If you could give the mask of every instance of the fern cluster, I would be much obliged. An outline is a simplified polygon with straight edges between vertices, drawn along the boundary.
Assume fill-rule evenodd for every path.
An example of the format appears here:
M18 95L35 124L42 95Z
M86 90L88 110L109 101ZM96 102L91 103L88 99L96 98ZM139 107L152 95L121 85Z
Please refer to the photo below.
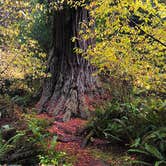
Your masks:
M166 139L165 141L166 136L166 132L165 113L165 106L164 102L160 102L156 103L157 113L154 104L150 109L150 105L145 104L141 101L137 103L125 103L113 102L113 101L107 105L104 109L98 109L94 118L90 121L89 126L90 130L93 131L95 137L105 138L111 142L109 143L118 143L122 145L126 145L129 149L129 153L136 153L141 158L137 157L141 160L133 161L131 162L135 163L146 164L150 164L154 163L159 165L166 162Z

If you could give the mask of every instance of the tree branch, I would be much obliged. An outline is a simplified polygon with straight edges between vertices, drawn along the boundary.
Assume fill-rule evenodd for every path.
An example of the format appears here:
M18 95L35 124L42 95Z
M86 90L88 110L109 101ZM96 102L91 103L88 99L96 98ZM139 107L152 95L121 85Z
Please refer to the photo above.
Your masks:
M140 30L149 37L153 39L155 41L159 43L165 47L166 47L166 44L161 41L150 34L144 31L133 19L129 18L128 17L129 21L130 21Z

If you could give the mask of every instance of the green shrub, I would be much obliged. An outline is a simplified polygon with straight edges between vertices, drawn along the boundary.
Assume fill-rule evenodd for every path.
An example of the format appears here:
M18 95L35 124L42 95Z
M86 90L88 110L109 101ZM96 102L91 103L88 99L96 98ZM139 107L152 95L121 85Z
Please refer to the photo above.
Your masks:
M95 116L89 123L89 129L94 132L94 136L105 138L112 142L123 143L123 145L127 145L128 148L130 148L129 152L139 154L138 156L141 156L142 161L134 161L135 163L144 164L149 164L154 163L152 164L160 165L165 164L166 160L166 123L165 118L166 120L166 115L165 102L158 98L154 98L136 98L130 103L121 103L113 101L107 105L104 109L98 109Z
M129 103L125 103L121 104L116 102L111 102L113 103L109 103L106 107L105 110L97 110L95 117L91 120L89 125L95 132L97 136L101 136L106 138L110 140L116 140L122 142L127 142L132 140L137 134L137 132L135 132L133 133L135 127L136 127L140 128L139 130L141 130L141 127L143 125L139 125L145 123L145 117L141 114L139 114L139 111L133 104Z
M25 133L23 132L19 132L15 135L13 136L8 140L7 141L2 138L2 134L0 131L0 161L3 161L4 160L4 156L10 151L15 148L16 144L18 143L20 138L24 136ZM0 164L2 164L1 162Z
M22 130L15 134L11 133L13 134L6 140L6 136L4 140L4 138L3 133L0 133L0 164L29 164L36 165L40 163L40 164L49 165L57 165L71 166L71 164L66 164L66 154L63 152L57 152L55 149L57 141L57 136L49 133L48 128L52 121L41 118L35 117L38 116L34 113L30 113L28 114L20 114L20 120L18 120L17 124L18 128L12 128L15 130ZM10 130L10 125L5 125L5 132L9 128Z
M51 121L39 118L36 118L35 115L31 114L33 115L26 115L26 118L28 126L28 130L33 133L32 134L32 135L29 139L29 141L34 143L35 144L36 144L40 151L38 156L40 165L41 164L48 165L53 165L57 166L63 164L63 166L71 166L71 164L64 164L66 163L65 159L66 155L64 152L57 152L55 149L57 141L57 136L55 135L51 135L47 130L51 122Z
M152 130L147 133L145 133L143 137L139 138L141 137L136 138L134 143L131 145L131 149L129 149L129 152L132 152L143 155L145 156L143 157L147 162L149 161L150 163L153 162L155 166L163 164L166 164L166 127L161 127Z

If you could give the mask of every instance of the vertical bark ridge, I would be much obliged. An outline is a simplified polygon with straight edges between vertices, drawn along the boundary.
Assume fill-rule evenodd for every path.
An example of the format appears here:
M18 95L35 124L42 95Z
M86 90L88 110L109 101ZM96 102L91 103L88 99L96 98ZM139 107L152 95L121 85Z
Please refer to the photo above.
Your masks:
M79 31L81 28L81 22L86 22L89 20L89 16L88 11L82 8L78 8L77 10L69 8L64 9L56 12L54 16L53 35L52 48L50 52L48 64L48 70L51 74L51 77L46 79L44 84L42 96L40 100L36 106L40 109L44 109L48 112L50 112L55 115L64 114L64 120L69 120L73 116L79 116L83 118L87 118L88 114L88 106L86 106L85 95L93 95L95 88L98 88L97 81L97 77L92 76L93 71L94 73L95 68L86 60L80 55L76 55L73 51L74 47L78 47L84 50L86 50L89 44L93 42L90 40L86 41L82 41L78 40L74 43L70 39L75 36L75 37L79 38Z

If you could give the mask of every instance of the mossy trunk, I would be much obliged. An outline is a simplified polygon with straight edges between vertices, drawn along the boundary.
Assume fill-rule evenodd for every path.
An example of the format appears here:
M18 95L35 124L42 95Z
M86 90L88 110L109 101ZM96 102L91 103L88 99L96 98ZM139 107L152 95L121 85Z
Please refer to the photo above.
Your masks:
M86 50L88 45L92 44L92 40L82 41L78 40L74 43L71 41L72 37L76 37L79 38L80 23L89 21L89 15L88 11L83 8L74 9L70 8L66 8L55 12L54 16L53 27L52 48L49 55L48 62L48 70L50 74L51 72L51 77L46 79L44 83L43 89L42 96L40 100L36 106L41 110L45 110L46 112L53 113L55 116L63 114L64 116L64 121L69 120L73 116L77 117L86 118L90 115L89 110L88 99L98 94L99 90L99 85L97 77L92 75L96 69L91 64L80 55L79 55L74 52L74 48L77 47Z

